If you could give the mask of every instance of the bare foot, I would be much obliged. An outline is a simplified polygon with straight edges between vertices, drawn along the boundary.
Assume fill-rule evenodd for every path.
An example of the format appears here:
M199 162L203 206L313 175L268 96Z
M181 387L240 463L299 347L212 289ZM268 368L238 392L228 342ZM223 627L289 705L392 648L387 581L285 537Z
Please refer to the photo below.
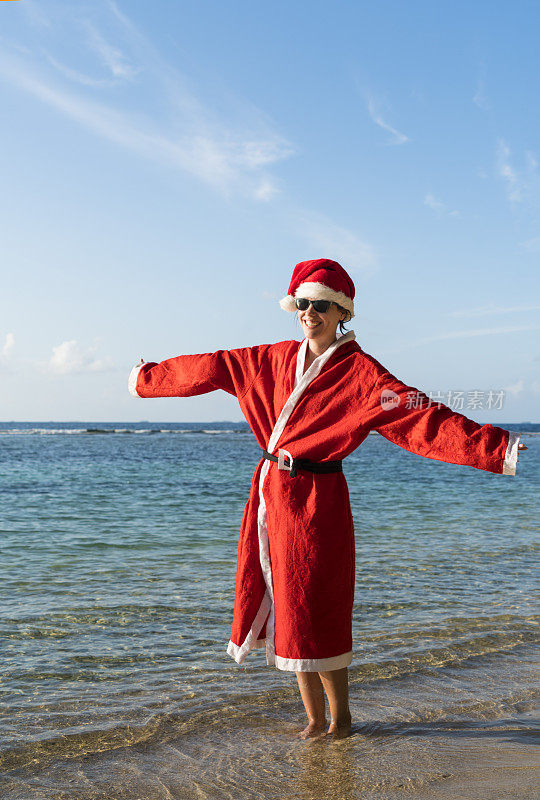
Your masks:
M341 739L351 735L352 721L350 713L349 713L341 719L331 722L326 735L332 739Z
M305 739L312 738L325 734L326 720L321 722L317 722L311 721L304 730L297 734L295 738Z

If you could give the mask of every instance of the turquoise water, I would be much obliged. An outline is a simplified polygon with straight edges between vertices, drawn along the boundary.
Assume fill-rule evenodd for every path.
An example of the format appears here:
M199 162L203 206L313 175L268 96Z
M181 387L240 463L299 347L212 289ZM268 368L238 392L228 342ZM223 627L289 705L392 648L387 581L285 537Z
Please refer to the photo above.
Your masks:
M266 666L263 651L253 652L241 668L226 654L232 616L238 530L260 450L246 424L0 423L0 632L2 653L0 738L3 798L112 798L125 796L95 776L105 758L107 776L123 776L127 797L199 797L251 796L232 767L238 751L219 767L222 775L235 775L217 787L212 784L209 741L223 722L244 734L255 727L262 740L303 720L293 675ZM535 565L540 499L540 424L502 425L526 432L515 478L419 458L372 434L344 464L355 522L357 565L351 698L359 736L398 735L404 723L425 726L435 721L505 719L525 737L532 735L531 708L537 689L533 666L538 624ZM182 749L182 788L160 795L150 774L169 762L179 741L206 743L197 756ZM139 770L135 790L129 782L135 749L142 747L153 768Z

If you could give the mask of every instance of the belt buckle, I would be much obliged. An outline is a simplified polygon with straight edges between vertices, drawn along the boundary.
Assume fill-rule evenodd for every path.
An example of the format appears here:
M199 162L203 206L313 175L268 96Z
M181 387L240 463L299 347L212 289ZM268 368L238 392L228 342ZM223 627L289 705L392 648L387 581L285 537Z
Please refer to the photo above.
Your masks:
M278 449L278 468L281 470L292 471L293 463L293 458L291 454L287 450L283 449ZM286 457L288 458L288 463L284 462Z

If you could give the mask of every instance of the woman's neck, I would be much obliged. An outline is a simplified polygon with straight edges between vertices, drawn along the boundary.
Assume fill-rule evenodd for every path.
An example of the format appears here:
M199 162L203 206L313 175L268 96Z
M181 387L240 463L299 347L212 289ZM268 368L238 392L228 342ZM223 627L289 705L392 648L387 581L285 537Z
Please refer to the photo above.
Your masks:
M328 348L332 344L337 340L335 336L331 341L327 341L319 342L316 340L308 340L308 353L305 355L311 355L312 360L317 357L323 354Z

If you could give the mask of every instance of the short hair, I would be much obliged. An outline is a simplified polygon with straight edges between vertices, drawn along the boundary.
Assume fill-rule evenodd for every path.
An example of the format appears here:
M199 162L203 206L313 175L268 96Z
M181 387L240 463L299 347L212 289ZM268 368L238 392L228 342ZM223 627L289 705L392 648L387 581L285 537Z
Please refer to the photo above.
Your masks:
M344 320L340 320L338 324L339 324L340 333L343 334L346 332L345 323L349 322L351 318L350 312L346 309L340 305L336 304L339 311L343 312L347 315Z

